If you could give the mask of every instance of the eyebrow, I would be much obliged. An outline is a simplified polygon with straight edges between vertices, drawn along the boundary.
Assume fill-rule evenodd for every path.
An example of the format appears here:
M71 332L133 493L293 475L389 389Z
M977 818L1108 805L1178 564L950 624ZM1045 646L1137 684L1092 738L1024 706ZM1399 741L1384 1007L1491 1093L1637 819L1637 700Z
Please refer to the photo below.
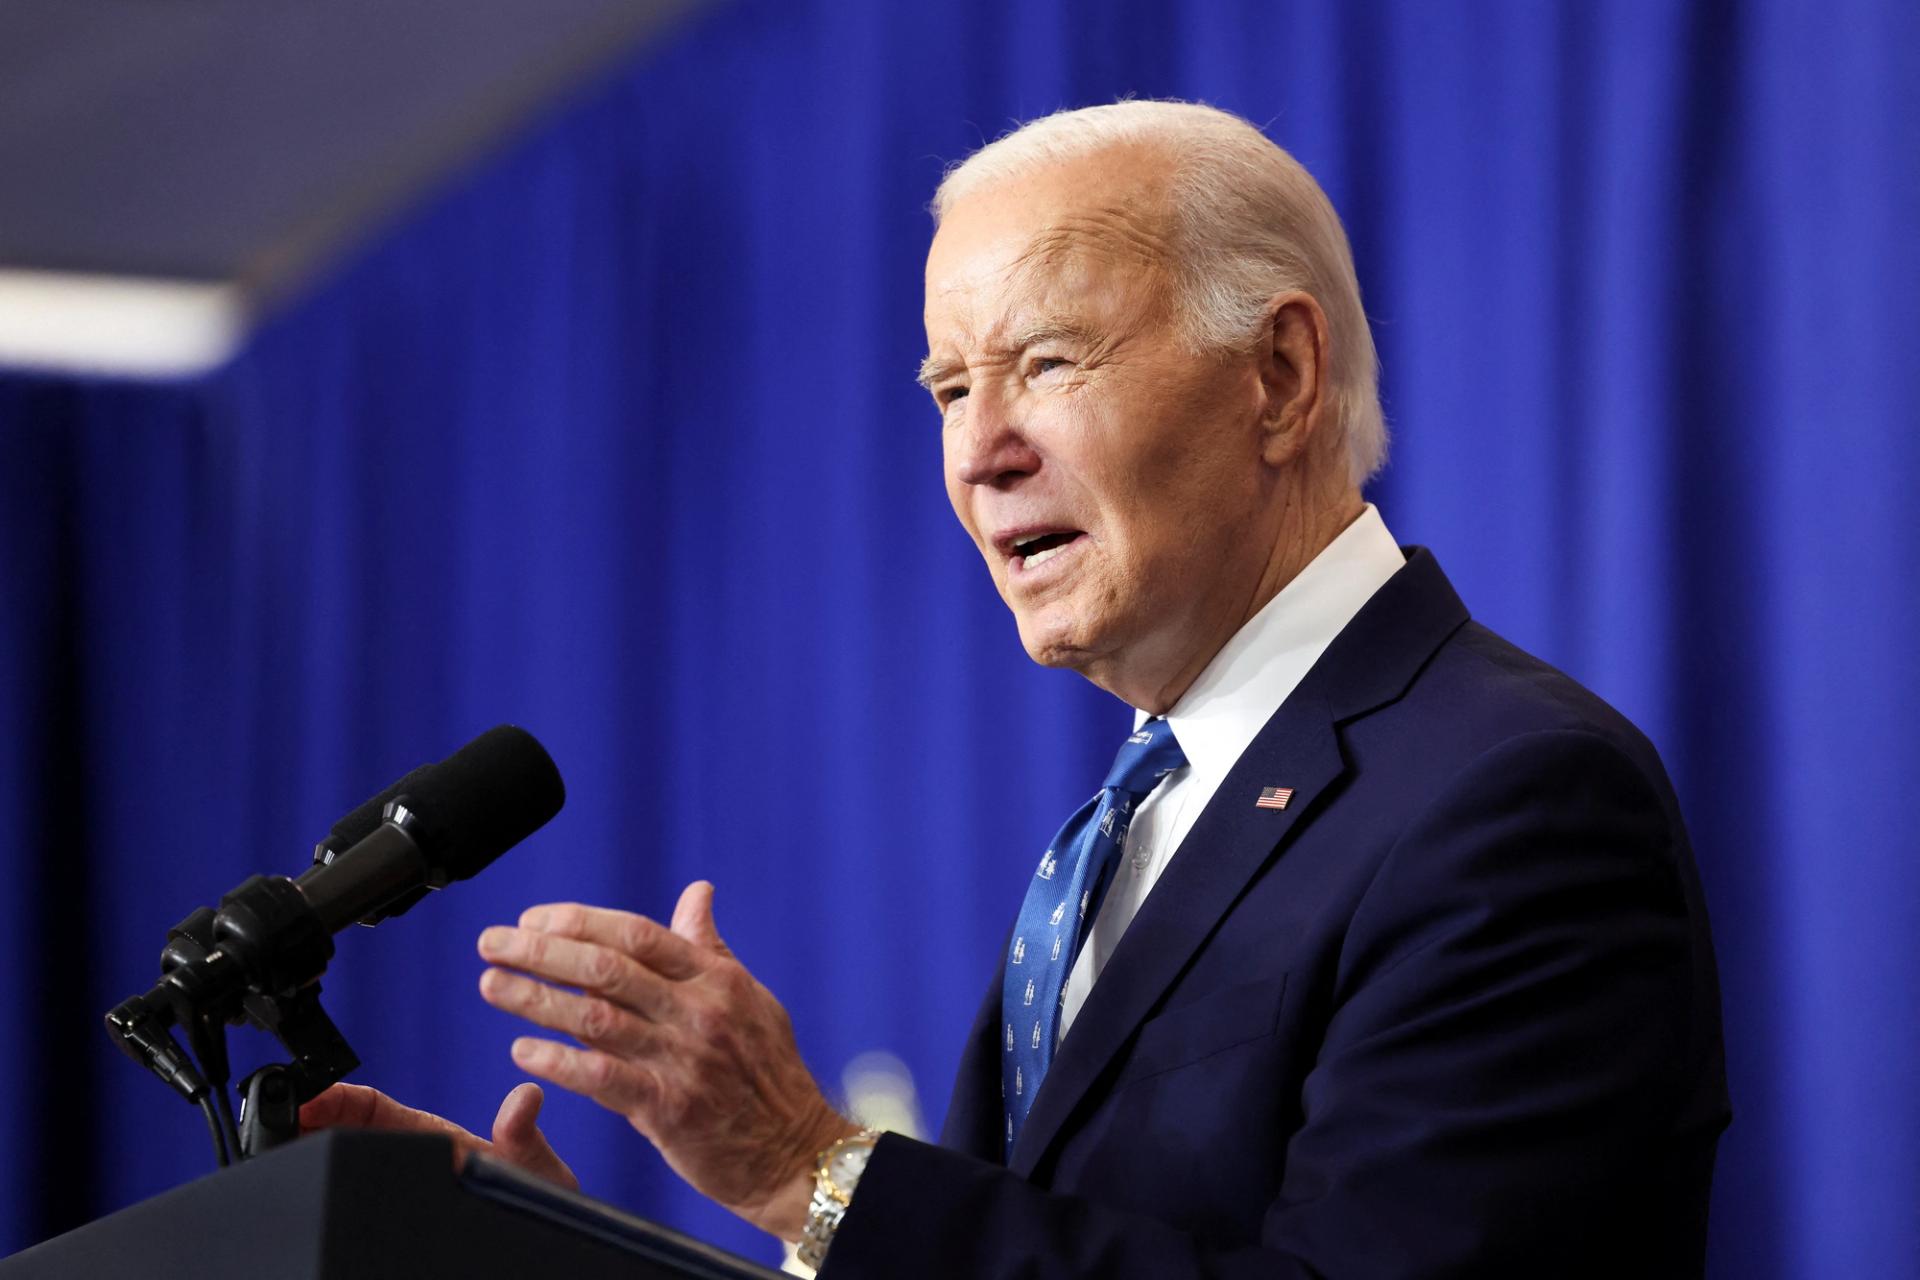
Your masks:
M930 354L922 360L918 370L916 380L921 387L931 393L936 384L953 373L957 366L951 361L937 359Z
M1095 332L1081 322L1063 317L1046 317L1038 320L1019 331L1004 344L996 344L993 350L997 353L1018 353L1034 346L1057 341L1097 344L1099 339ZM934 357L930 354L921 362L916 381L931 393L935 384L965 368L963 363Z

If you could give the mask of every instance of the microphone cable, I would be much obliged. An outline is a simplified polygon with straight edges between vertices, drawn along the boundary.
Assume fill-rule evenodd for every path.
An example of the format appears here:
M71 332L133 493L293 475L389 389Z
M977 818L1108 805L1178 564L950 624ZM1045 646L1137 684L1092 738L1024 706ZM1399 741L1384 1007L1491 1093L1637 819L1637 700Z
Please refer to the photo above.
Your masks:
M472 740L446 759L414 770L340 821L315 850L315 864L296 879L255 875L222 898L219 909L200 907L170 931L161 959L162 978L150 992L128 998L105 1015L106 1031L121 1050L201 1109L221 1168L298 1136L298 1119L285 1108L357 1068L359 1060L318 1005L316 982L334 953L332 935L357 922L370 925L405 911L433 889L473 876L551 819L564 804L565 785L546 750L524 729L502 724ZM281 1041L295 1061L262 1068L246 1078L238 1123L228 1089L231 1067L224 1028L244 1018ZM171 1024L187 1033L185 1049L168 1032Z
M211 1091L216 1101L220 1118L223 1122L222 1167L239 1159L241 1155L239 1132L226 1082L212 1082Z
M217 1109L211 1095L217 1092L222 1103L226 1101L224 1089L216 1090L210 1089L207 1094L203 1094L197 1102L205 1117L213 1141L218 1167L227 1168L232 1162L225 1130L222 1124L222 1112L225 1108Z

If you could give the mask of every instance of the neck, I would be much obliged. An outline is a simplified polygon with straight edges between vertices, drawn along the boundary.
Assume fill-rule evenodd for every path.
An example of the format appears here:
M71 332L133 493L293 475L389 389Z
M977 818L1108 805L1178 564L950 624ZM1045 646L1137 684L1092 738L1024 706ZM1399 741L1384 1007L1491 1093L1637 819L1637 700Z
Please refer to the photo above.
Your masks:
M1363 512L1365 504L1357 488L1345 488L1336 498L1317 504L1289 500L1280 512L1278 533L1264 559L1251 567L1240 590L1216 602L1201 602L1193 627L1160 645L1162 652L1135 651L1081 674L1137 709L1156 716L1168 714L1229 641Z

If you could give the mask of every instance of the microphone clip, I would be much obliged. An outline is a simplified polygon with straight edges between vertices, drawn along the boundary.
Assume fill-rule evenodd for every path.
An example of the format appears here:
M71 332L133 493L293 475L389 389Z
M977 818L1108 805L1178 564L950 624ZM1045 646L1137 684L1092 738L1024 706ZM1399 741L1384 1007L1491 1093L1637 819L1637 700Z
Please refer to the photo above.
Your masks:
M239 1128L239 1146L243 1157L251 1157L299 1137L298 1107L361 1065L359 1059L320 1005L317 981L292 992L276 995L249 993L244 1002L248 1020L274 1035L293 1057L291 1062L264 1066L238 1082L242 1100Z
M127 999L105 1016L108 1034L122 1050L189 1101L206 1107L209 1097L225 1118L220 1150L235 1159L250 1157L298 1137L298 1107L359 1066L360 1060L320 1005L320 974L333 954L333 941L297 888L284 877L253 876L223 898L218 912L201 907L171 929L161 957L162 979L147 993ZM271 1034L293 1058L290 1062L262 1067L240 1081L241 1122L235 1127L226 1090L230 1072L224 1026L245 1021ZM184 1029L203 1071L167 1030L175 1024Z

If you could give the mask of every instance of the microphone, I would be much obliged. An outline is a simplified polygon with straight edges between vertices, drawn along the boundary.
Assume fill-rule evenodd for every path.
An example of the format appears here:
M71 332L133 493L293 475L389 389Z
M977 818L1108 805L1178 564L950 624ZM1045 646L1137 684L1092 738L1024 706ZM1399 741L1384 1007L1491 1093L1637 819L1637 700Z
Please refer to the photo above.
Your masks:
M419 767L336 823L329 838L315 849L315 866L292 882L329 934L356 920L369 925L405 911L428 890L471 877L550 820L564 804L564 784L550 756L530 733L506 724L485 732L439 764Z
M335 948L331 936L357 920L373 922L404 910L428 890L471 877L551 819L564 804L565 786L550 756L531 734L507 724L484 733L441 762L416 769L342 819L315 853L321 861L297 878L254 875L222 898L201 956L172 946L168 957L175 962L145 999L171 1004L183 1023L190 1012L224 1021L238 1020L246 991L285 996L314 981L324 972ZM367 832L367 816L375 811L381 816Z
M386 805L414 787L435 765L428 764L417 767L335 822L326 838L315 845L313 860L316 865L330 863L342 853L373 833L384 819Z
M375 832L385 819L387 805L405 794L421 780L434 765L424 765L415 769L337 821L326 838L316 844L313 854L315 867L330 865L344 853ZM370 927L385 919L402 914L430 892L425 884L358 919L360 924Z
M297 1106L356 1067L359 1060L318 1005L319 979L335 951L331 935L357 920L368 925L406 910L429 890L472 877L556 815L565 802L565 785L546 750L524 729L503 725L484 733L441 762L415 769L338 821L314 852L315 864L297 879L255 875L221 898L218 911L201 908L169 932L159 984L107 1012L107 1030L117 1046L206 1113L221 1165L290 1140L298 1133ZM295 1057L291 1063L260 1068L242 1081L243 1116L236 1130L224 1090L228 1072L223 1025L245 1019L272 1033ZM188 1029L207 1072L203 1073L166 1030L171 1023Z

